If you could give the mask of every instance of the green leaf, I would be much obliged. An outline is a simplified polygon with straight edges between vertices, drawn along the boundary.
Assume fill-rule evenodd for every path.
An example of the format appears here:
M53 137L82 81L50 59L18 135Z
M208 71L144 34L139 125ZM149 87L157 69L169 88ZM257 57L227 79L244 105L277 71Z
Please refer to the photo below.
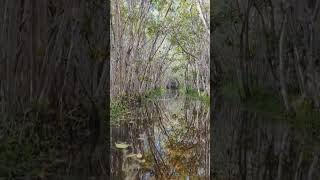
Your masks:
M130 145L122 143L117 144L118 143L115 144L116 148L123 149L129 148L127 147Z

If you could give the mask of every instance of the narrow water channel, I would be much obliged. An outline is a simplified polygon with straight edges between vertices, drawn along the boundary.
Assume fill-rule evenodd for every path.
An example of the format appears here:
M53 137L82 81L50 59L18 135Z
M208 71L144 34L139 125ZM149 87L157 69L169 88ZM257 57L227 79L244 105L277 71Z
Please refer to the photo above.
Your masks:
M209 114L210 114L208 105L196 99L184 96L176 92L171 92L154 99L149 99L137 105L131 107L129 111L117 123L112 125L111 140L112 145L111 172L113 180L123 180L180 179L209 179Z

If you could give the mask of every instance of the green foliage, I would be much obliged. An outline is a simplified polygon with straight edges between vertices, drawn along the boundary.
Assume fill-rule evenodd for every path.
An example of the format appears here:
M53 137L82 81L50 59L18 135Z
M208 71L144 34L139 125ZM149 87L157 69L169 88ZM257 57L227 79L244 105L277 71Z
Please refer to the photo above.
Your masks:
M228 37L227 37L224 41L227 46L229 47L233 47L235 43L234 43L233 39L232 39Z
M126 108L124 104L122 103L124 102L116 101L115 102L111 102L110 111L110 117L111 121L115 121L125 112Z
M152 79L149 77L143 75L140 75L139 77L138 75L138 79L141 83L143 81L148 82L152 82Z
M192 77L195 79L197 75L197 71L196 70L192 70L191 73Z
M299 111L304 114L312 113L314 109L313 108L312 102L309 100L304 100L300 105L299 104L297 108L298 110Z
M170 41L171 45L175 45L173 46L177 45L177 36L175 35L171 35L169 39L169 43Z
M159 11L162 11L166 6L167 5L170 3L166 0L151 0L151 5L152 3L153 7Z
M116 142L115 146L116 148L121 149L125 149L129 147L129 145L124 143L119 143L117 144Z
M208 104L210 103L210 94L209 96L208 92L202 92L204 93L200 94L200 99L204 102Z
M197 89L194 88L190 86L179 86L179 91L180 93L185 95L189 97L197 99L208 104L210 103L210 95L206 92L205 91L203 92L198 93Z
M66 153L60 148L66 146L68 137L64 129L68 130L72 128L66 123L75 122L68 118L68 115L63 115L64 119L59 123L65 128L58 128L53 121L47 120L50 119L49 113L41 111L46 111L45 108L40 108L41 103L34 104L30 111L23 116L17 115L9 120L15 123L15 128L8 129L5 135L1 138L0 149L0 172L1 176L9 177L14 176L24 176L29 175L35 177L43 176L53 172L51 171L60 172L65 167L66 163L63 159ZM78 131L80 128L78 125Z
M89 51L89 55L92 60L96 61L100 61L106 58L107 56L107 55L106 51L100 48L91 48Z
M284 114L285 109L284 108L281 99L272 89L264 88L257 88L253 90L251 98L246 99L244 103L240 101L239 90L238 84L235 82L231 82L230 80L230 82L223 85L221 89L222 93L223 96L226 101L230 103L243 103L243 107L248 110L259 113L261 115L267 115L273 117L282 117Z
M159 97L160 96L166 92L166 89L161 87L157 87L151 90L146 93L146 97L151 98Z
M40 47L36 49L36 55L39 57L43 57L45 54L45 49L42 47Z
M193 97L198 97L198 93L197 90L189 86L187 86L185 90L185 93L190 96Z
M252 97L248 98L246 102L245 101L246 108L247 108L256 112L258 112L261 114L263 114L275 117L283 117L285 114L285 110L280 96L278 96L274 93L272 89L264 89L260 88L254 91L253 90Z
M178 65L176 67L175 65L172 69L172 72L175 73L176 73L183 68L181 67L183 66Z
M319 122L320 117L320 113L318 110L314 110L310 104L309 102L303 102L301 106L299 106L296 110L296 116L290 120L294 127L294 129L300 132L306 132L308 138L308 142L306 142L307 145L309 142L309 146L314 146L311 144L319 143L320 141L320 130L319 132L320 126L320 120Z
M231 5L228 3L231 3L231 1L229 2L226 1L224 6L223 4L219 9L213 9L212 17L210 17L210 24L212 24L213 28L213 29L222 28L224 25L229 24L236 25L240 23L241 22L240 19L239 11ZM217 5L216 7L218 7Z
M152 36L156 34L160 29L160 25L159 23L155 21L152 21L148 23L146 28L147 34L147 35L151 37Z
M48 112L50 104L49 100L45 99L41 100L33 101L31 104L31 108L29 109L31 109L35 112L45 113Z

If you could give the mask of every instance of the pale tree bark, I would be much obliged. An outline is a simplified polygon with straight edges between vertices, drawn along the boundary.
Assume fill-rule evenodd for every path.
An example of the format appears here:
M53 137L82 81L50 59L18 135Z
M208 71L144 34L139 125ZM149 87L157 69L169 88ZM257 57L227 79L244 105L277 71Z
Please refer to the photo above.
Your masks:
M196 0L196 4L199 14L200 17L202 21L204 26L205 26L205 29L208 35L210 35L210 31L208 23L208 19L207 21L205 14L203 12L203 8L202 10L201 4L204 4L200 2L203 0Z

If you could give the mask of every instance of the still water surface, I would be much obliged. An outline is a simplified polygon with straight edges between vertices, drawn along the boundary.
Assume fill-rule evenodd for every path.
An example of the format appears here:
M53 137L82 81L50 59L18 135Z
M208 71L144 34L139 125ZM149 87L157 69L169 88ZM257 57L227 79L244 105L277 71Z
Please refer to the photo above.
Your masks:
M198 100L181 95L175 92L171 92L163 96L155 99L151 99L131 107L128 113L125 114L118 123L112 125L111 140L112 145L111 172L113 180L126 180L177 179L194 180L199 179L204 180L209 179L209 106Z
M113 180L141 180L162 179L205 180L209 179L224 180L320 180L320 116L312 118L306 117L292 119L282 116L275 116L268 112L262 112L248 108L241 104L220 102L214 111L211 148L213 153L211 166L209 166L210 143L209 120L209 106L197 100L174 93L170 93L162 97L144 102L131 107L129 112L116 124L112 125L112 167L111 171ZM209 177L210 167L213 176Z
M320 180L320 164L319 160L320 150L320 138L319 127L320 117L298 117L294 119L282 116L278 117L273 115L269 112L262 112L247 108L240 104L222 103L214 116L214 122L212 131L213 135L212 143L213 153L212 169L214 176L212 179L223 180Z

